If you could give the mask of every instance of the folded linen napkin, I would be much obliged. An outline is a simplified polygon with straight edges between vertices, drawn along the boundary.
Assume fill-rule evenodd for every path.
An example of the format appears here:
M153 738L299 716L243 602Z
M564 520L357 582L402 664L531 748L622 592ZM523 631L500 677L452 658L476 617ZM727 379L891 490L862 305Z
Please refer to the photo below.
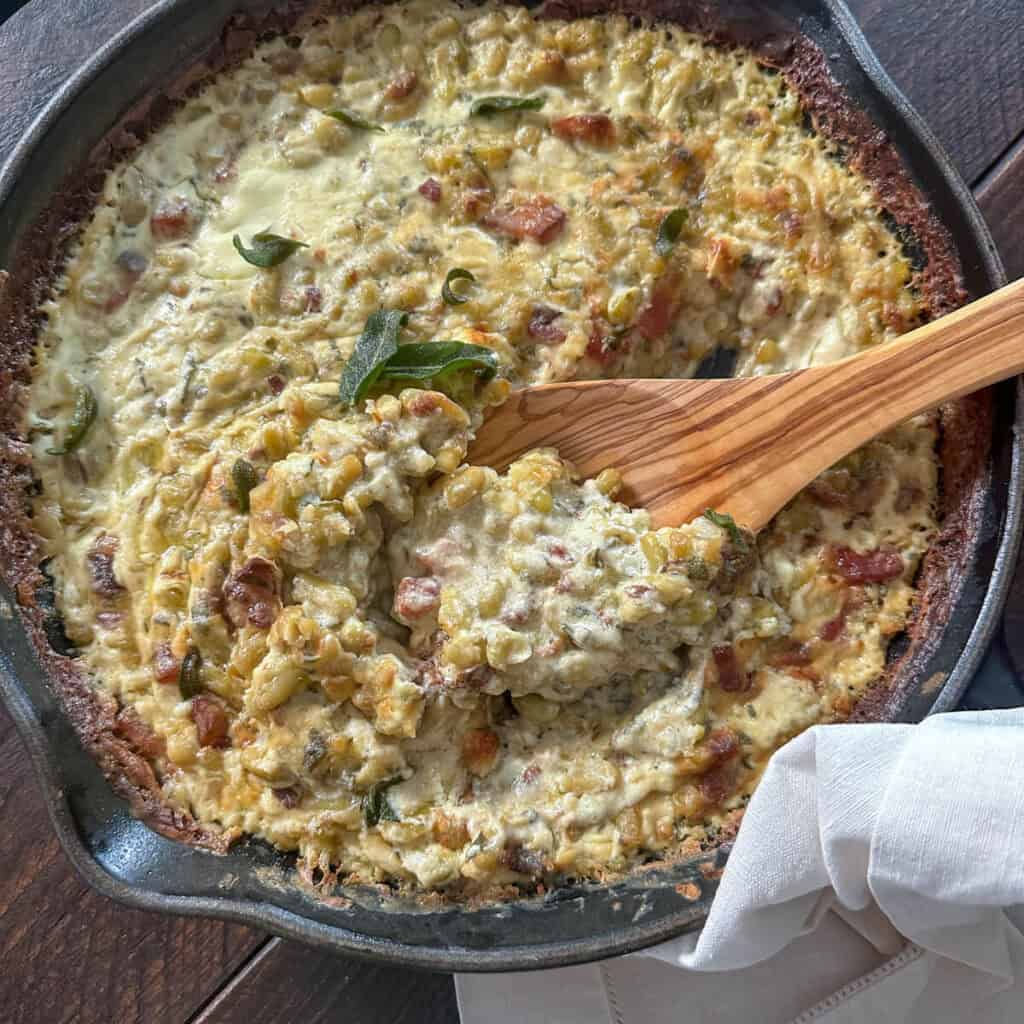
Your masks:
M878 1020L879 985L905 973L898 1020L924 1024L1024 1020L1024 937L1003 909L1024 902L1024 709L934 715L920 726L851 724L814 727L776 752L751 802L703 931L662 945L645 954L688 971L719 971L722 989L751 984L764 1021L789 1019L801 960L782 954L771 985L753 965L772 957L827 919L834 930L832 908L881 952L891 954L907 940L912 944L875 977L815 1012L813 1019ZM457 978L464 1024L499 1024L527 1018L520 1010L510 1016L469 1012L492 985L497 993L505 982L481 976ZM682 1012L694 977L680 971L674 985L663 980L665 1018L648 1013L645 1021L703 1019ZM607 992L610 977L628 983L633 959L587 975ZM597 1021L581 999L575 1017L562 1000L555 1019L566 1024ZM864 972L863 960L854 957L847 981ZM609 1019L632 1024L619 1005ZM869 1016L857 1017L858 998ZM788 986L786 1001L775 998Z

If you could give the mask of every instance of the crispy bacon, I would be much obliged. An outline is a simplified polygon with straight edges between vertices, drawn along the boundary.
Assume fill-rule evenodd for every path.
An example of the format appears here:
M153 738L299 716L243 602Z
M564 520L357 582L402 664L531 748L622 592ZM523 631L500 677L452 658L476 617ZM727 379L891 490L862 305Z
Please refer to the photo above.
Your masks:
M726 692L741 693L749 689L751 684L750 676L740 665L734 649L731 645L716 645L711 649L718 677L719 687Z
M501 863L513 871L521 874L533 876L541 874L544 870L544 863L540 854L516 842L509 842L504 848L500 858Z
M470 772L475 775L482 776L490 772L493 768L497 759L500 742L496 733L489 729L475 729L469 731L464 737L462 745L463 757Z
M86 557L92 588L98 594L108 597L115 597L124 591L124 587L118 582L114 572L114 558L119 543L116 537L104 534L96 540Z
M193 225L193 214L190 206L186 200L179 197L164 199L153 213L150 220L151 231L154 237L159 240L173 240L183 238L191 232Z
M272 374L267 379L267 385L272 394L279 395L284 391L286 384L285 378L277 374Z
M680 300L679 290L680 278L676 272L670 272L661 277L654 285L649 303L641 312L636 323L636 328L643 337L649 341L662 337L669 329L675 317Z
M826 552L826 562L828 567L849 582L855 584L882 583L900 576L904 569L903 559L899 553L891 549L881 548L861 553L842 545L830 545Z
M164 684L177 682L180 669L180 662L173 654L169 643L164 642L157 645L153 659L153 671L156 681Z
M740 748L739 737L729 726L723 726L712 731L706 741L705 748L709 756L709 765L714 766L731 759L737 755Z
M612 333L610 324L601 318L594 316L592 320L590 336L585 351L586 356L594 360L603 366L607 366L615 360L620 350L617 340Z
M384 90L384 95L387 100L396 101L407 98L416 88L418 84L418 77L416 72L412 70L404 70L394 77Z
M280 610L280 599L278 595L278 574L274 564L264 558L254 557L247 560L244 565L229 576L223 586L223 594L226 616L236 628L252 625L261 629L267 629L272 625Z
M442 195L442 191L440 183L435 178L429 178L420 184L417 191L429 201L433 203L440 202Z
M699 786L700 794L708 804L715 805L720 804L734 789L736 780L737 768L734 761L728 761L713 768L702 777Z
M564 117L551 122L551 128L554 134L563 140L570 141L578 139L598 144L609 144L615 139L615 127L610 117L604 114L579 114Z
M554 324L555 320L562 316L562 311L543 305L538 305L533 308L527 327L527 332L530 336L551 344L559 343L567 337L566 332Z
M543 195L536 195L518 205L507 204L497 208L493 208L482 217L481 224L498 234L517 239L531 238L542 244L549 244L562 232L566 221L566 213L550 198Z
M826 622L821 628L818 634L821 640L830 643L838 639L843 633L845 629L848 610L848 605L844 602L836 616Z
M783 647L771 655L768 663L774 667L803 667L809 665L813 660L811 652L807 645L798 643L794 641L786 641Z
M396 590L393 606L394 614L403 621L414 620L428 615L439 607L441 584L436 577L405 577L400 582Z
M225 748L231 745L228 735L228 718L224 708L218 699L208 694L200 694L192 698L191 707L191 717L196 726L199 744L204 747Z

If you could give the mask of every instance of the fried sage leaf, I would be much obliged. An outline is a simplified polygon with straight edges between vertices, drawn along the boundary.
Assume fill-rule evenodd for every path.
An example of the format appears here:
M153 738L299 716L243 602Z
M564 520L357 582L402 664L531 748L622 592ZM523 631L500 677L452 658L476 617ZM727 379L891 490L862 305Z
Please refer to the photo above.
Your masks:
M65 455L77 449L83 442L98 413L98 405L96 397L91 388L86 385L78 385L75 394L75 405L66 430L63 444L57 447L47 449L47 453L53 455Z
M457 267L449 270L442 287L441 293L443 301L450 306L460 305L470 300L468 296L460 295L452 288L453 281L466 280L472 283L476 282L475 276L469 271L463 268Z
M262 268L276 267L301 248L308 247L307 243L284 237L268 232L259 232L252 237L252 247L245 247L239 234L234 235L232 241L236 250L247 263Z
M530 97L520 97L498 95L478 98L470 106L470 116L492 116L499 113L517 111L539 111L545 104L546 98L543 94Z
M362 400L381 374L384 363L398 350L398 336L408 320L408 314L399 310L379 310L369 317L342 374L339 391L341 401L346 404L353 404Z
M677 241L682 228L688 219L688 211L684 208L675 208L665 215L659 225L655 243L655 251L662 256L666 256L673 248Z
M385 133L385 129L380 125L371 122L358 113L345 108L338 108L326 112L329 116L354 129Z
M202 675L202 657L199 649L191 645L181 663L179 674L179 690L182 698L187 700L203 692Z
M712 509L708 509L704 511L704 516L716 525L726 530L729 534L731 540L736 544L744 544L744 538L742 532L731 515L727 513L721 513Z
M366 794L364 794L361 801L364 820L368 827L373 827L381 821L398 821L399 817L385 795L387 790L403 780L399 777L372 784Z
M422 381L434 379L448 373L463 369L474 369L485 382L494 377L498 367L497 357L492 350L483 346L451 341L412 343L401 346L382 366L379 379Z
M260 477L255 468L247 460L238 458L232 466L231 475L239 508L244 513L248 513L250 509L249 492L260 483Z

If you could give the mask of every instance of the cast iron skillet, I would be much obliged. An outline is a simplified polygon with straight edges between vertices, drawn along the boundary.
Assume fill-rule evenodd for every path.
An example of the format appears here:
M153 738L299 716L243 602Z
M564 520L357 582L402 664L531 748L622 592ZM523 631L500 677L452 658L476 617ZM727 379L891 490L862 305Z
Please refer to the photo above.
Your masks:
M581 884L515 903L472 910L456 908L426 910L370 890L345 890L345 900L324 901L295 885L290 859L253 840L221 856L163 838L134 818L79 742L43 674L8 589L0 587L0 692L28 747L63 847L80 874L101 893L135 907L234 920L334 951L407 965L457 971L531 969L564 965L629 952L697 928L707 914L724 849L704 860L637 874L614 885ZM141 94L174 78L207 48L230 16L239 11L262 16L273 6L271 0L162 0L113 39L67 82L27 133L0 174L0 266L6 266L70 168L84 165L94 144ZM719 0L718 11L748 33L752 24L782 18L821 47L835 76L858 107L893 138L911 174L955 239L971 298L1004 283L1004 271L973 199L929 130L886 76L841 0ZM1021 448L1013 433L1021 398L1012 384L995 393L995 417L987 481L972 511L962 583L947 618L884 716L905 722L954 707L984 653L995 626L1015 561L1021 522Z

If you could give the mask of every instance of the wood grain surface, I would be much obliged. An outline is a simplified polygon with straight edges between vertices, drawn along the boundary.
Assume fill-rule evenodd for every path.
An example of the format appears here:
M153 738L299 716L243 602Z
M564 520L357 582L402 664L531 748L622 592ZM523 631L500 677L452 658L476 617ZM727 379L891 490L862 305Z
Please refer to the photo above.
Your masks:
M65 1021L87 1024L236 1024L344 1022L348 1024L454 1024L457 1016L450 977L358 965L235 926L157 916L116 906L89 892L73 873L56 843L23 750L7 716L0 711L0 954L0 1019L11 1024L52 1024ZM1024 4L1019 0L848 0L885 66L927 119L968 181L980 185L979 198L1013 278L1024 275L1024 151L1016 142L1024 131ZM150 4L150 0L33 0L0 27L0 160L65 77L83 59ZM968 694L967 704L981 707L991 698ZM0 0L0 18L15 6Z

